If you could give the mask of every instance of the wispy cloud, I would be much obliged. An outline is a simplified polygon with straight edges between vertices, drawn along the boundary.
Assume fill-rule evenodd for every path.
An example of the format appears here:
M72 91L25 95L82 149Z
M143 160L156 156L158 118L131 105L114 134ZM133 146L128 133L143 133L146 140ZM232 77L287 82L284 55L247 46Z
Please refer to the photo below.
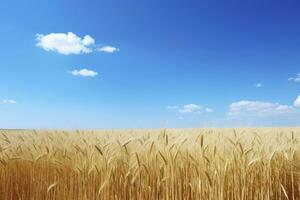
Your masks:
M170 106L166 106L166 109L173 110L174 109L178 109L179 107L180 106L172 105Z
M88 76L93 77L99 74L95 71L86 69L81 69L79 70L74 70L70 72L72 75L77 76Z
M200 105L194 104L189 104L185 105L180 109L179 110L180 113L199 113L201 111L202 107Z
M291 77L288 79L289 81L300 82L300 73L298 73L295 77Z
M205 112L209 113L214 112L214 110L210 108L205 108Z
M174 105L165 107L170 110L175 110L179 112L179 113L188 114L197 114L205 112L208 113L214 112L214 110L210 108L201 106L201 105L196 104L192 103L188 104L181 106Z
M99 51L109 53L114 53L118 51L119 51L119 49L113 46L104 46L96 49Z
M300 107L300 94L294 102L294 106L296 107Z
M11 99L4 99L3 98L2 103L7 104L16 104L17 102L15 100Z
M38 41L37 45L47 51L53 51L66 55L75 54L88 53L92 52L91 46L95 43L95 41L91 36L87 35L82 38L78 37L77 35L71 32L67 32L69 33L52 33L45 35L41 34L37 34L36 37L37 41Z
M258 88L262 87L262 83L257 83L254 85L257 89Z
M294 110L292 106L284 105L277 103L268 102L256 101L251 101L243 100L241 101L232 103L229 107L229 115L232 116L257 116L276 115L290 113Z

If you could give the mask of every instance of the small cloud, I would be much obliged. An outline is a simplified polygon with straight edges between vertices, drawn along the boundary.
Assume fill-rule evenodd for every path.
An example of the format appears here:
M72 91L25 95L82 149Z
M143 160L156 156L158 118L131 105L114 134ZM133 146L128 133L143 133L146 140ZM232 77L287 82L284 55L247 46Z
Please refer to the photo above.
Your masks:
M214 112L214 110L210 108L205 108L205 112L209 113Z
M294 106L296 107L300 107L300 94L294 102Z
M119 49L113 46L103 46L103 47L96 49L99 51L109 53L113 53L119 51Z
M180 107L175 105L174 105L172 106L167 106L166 109L172 110L177 109Z
M11 99L6 99L2 100L2 103L7 104L16 104L17 102L15 100Z
M257 116L276 115L283 114L292 112L293 111L293 107L292 106L284 105L277 103L268 102L254 101L249 101L243 100L241 101L232 103L229 107L229 115L232 116Z
M211 108L206 107L206 108L202 106L197 104L191 103L192 104L188 104L181 106L174 105L170 106L167 106L166 109L171 110L176 110L180 113L187 114L197 114L205 112L208 113L214 112L215 111Z
M258 88L262 87L262 84L261 83L257 83L254 85L257 89Z
M182 113L199 113L201 111L202 107L200 105L194 104L186 104L188 105L184 105L183 108L179 109L179 112Z
M72 75L77 76L88 76L93 77L99 74L95 71L86 69L81 69L79 70L74 70L70 72Z
M76 54L87 53L91 53L92 51L93 50L89 47L95 43L95 41L91 36L87 35L82 38L79 37L75 34L71 32L67 32L69 33L52 33L45 35L41 34L37 34L36 37L37 41L38 41L37 45L47 51L54 51L65 55Z
M291 77L288 79L289 81L300 82L300 73L298 73L295 77Z

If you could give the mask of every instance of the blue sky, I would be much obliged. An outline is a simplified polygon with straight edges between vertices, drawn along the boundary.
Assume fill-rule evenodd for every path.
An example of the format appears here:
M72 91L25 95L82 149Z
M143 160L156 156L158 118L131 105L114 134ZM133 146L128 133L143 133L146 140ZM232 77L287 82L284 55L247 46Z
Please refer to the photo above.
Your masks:
M273 126L300 126L300 121L300 27L300 1L258 0L239 1L235 0L156 1L118 0L100 1L96 0L78 1L11 1L2 2L0 9L0 40L1 44L0 65L0 128L82 128L99 129L122 128L191 127Z

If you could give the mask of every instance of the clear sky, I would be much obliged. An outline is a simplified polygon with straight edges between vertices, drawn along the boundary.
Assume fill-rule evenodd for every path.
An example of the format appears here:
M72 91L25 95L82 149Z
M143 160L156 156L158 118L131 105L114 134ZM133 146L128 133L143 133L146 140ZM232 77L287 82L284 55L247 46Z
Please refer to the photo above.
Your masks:
M184 1L148 0L87 0L83 1L57 0L46 1L36 0L21 1L12 0L0 2L0 40L1 44L0 63L0 128L88 128L92 129L125 128L190 127L274 126L300 126L300 37L300 1L264 0L188 0Z

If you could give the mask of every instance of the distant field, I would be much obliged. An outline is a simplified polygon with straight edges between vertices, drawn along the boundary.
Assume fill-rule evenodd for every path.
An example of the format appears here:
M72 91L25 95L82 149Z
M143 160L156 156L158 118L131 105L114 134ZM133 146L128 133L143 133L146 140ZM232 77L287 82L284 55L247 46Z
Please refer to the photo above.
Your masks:
M180 199L227 200L281 199L300 200L300 129L296 128L267 128L263 129L190 129L144 130L94 131L46 131L0 130L0 199L7 200L42 200L47 199L70 200L117 199Z

